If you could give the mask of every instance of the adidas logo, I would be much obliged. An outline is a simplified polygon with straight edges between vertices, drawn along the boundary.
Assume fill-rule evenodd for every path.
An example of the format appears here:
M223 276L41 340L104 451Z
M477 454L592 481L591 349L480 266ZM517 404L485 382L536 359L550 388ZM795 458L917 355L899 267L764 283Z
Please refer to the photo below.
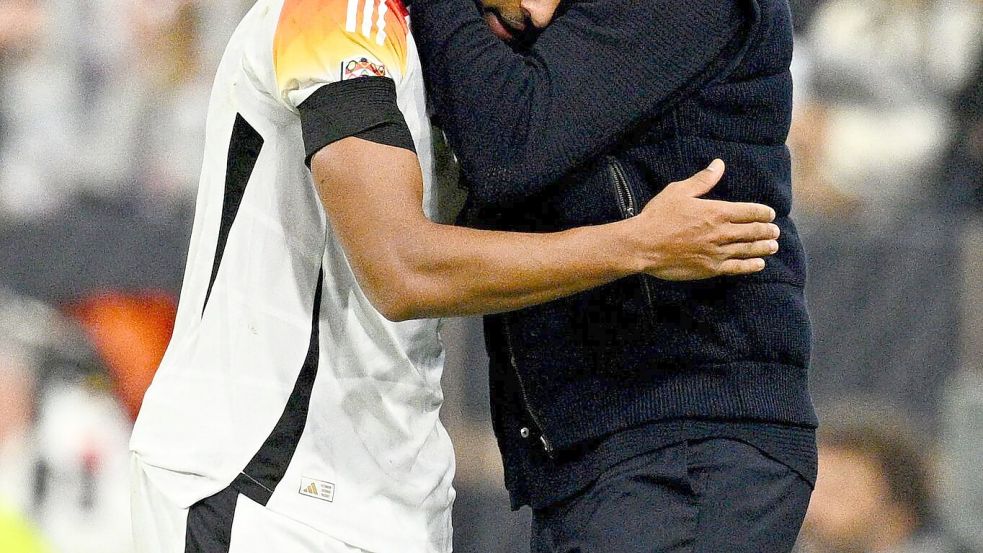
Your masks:
M301 482L299 494L329 502L334 502L335 486L333 483L313 479L304 477Z

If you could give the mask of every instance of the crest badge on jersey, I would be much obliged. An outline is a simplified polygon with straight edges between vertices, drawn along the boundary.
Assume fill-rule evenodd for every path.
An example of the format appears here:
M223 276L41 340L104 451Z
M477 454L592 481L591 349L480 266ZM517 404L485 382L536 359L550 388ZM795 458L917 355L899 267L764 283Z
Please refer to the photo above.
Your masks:
M349 80L364 77L388 77L387 67L380 62L372 61L365 57L346 60L341 63L341 80Z

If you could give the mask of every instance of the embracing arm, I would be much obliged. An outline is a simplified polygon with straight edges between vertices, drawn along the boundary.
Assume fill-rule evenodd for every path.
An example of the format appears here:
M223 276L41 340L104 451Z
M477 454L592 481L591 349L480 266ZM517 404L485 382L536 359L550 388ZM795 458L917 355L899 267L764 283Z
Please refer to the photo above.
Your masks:
M669 187L635 219L552 234L526 234L472 230L429 222L422 209L423 187L418 159L410 150L351 137L328 145L313 156L311 165L317 187L333 231L337 234L358 280L370 301L386 317L394 320L500 312L549 301L640 272L669 279L691 279L759 271L765 266L762 257L777 251L777 227L768 223L775 213L765 206L696 199L718 182L723 173L722 164Z
M737 48L744 22L750 20L736 0L571 0L569 8L546 29L528 52L519 55L492 34L471 0L415 0L411 20L434 105L479 203L505 204L526 198L617 143L632 127L662 112L682 95L692 92L724 67L726 51Z

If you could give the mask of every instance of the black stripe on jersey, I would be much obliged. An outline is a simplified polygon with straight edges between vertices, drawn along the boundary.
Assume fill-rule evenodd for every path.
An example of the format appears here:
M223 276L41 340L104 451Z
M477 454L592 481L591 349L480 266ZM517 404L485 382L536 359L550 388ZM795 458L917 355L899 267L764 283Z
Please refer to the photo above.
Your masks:
M265 141L260 135L241 115L237 114L229 146L222 213L213 266L203 308L206 307L220 267L231 229L239 210L246 188Z
M228 487L222 491L191 506L189 510L186 524L185 553L226 553L230 552L233 521L239 494L235 489Z
M317 152L334 142L349 137L356 137L381 144L407 149L416 153L413 138L403 115L398 107L395 84L392 79L383 77L363 77L328 84L321 87L299 106L306 156L306 162L309 168L311 159Z
M322 268L319 274L312 313L312 326L309 349L296 383L277 424L262 446L239 476L233 481L232 486L245 496L265 507L279 483L283 478L295 452L306 425L313 385L318 372L319 348L319 324L324 273Z

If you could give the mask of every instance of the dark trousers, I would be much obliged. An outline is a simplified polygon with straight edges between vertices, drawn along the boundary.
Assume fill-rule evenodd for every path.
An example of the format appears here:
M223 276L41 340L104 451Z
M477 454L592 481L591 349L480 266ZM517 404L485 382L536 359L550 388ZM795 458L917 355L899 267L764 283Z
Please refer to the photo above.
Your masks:
M563 502L533 513L532 553L787 553L793 548L812 494L811 486L795 472L745 443L727 439L710 439L673 445L626 461L610 469L595 483L579 494Z

